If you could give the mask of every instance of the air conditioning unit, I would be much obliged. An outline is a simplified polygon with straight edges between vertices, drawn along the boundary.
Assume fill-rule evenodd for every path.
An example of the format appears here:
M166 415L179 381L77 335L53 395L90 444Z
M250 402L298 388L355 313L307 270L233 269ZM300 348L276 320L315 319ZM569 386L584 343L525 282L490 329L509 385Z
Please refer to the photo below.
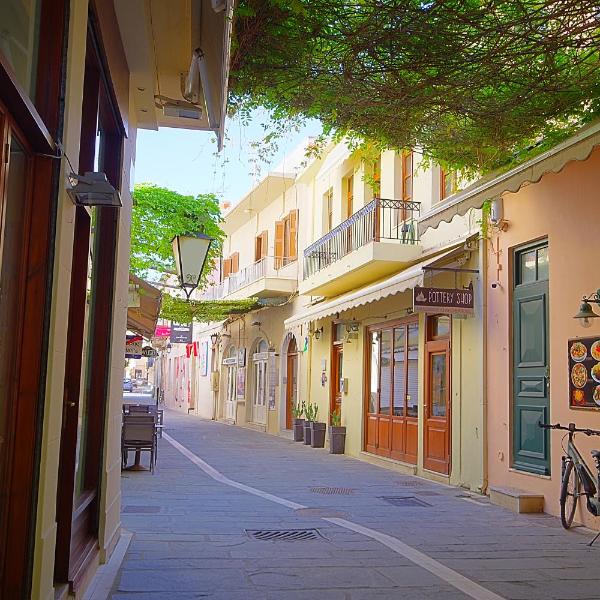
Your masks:
M174 103L170 103L163 106L163 114L168 117L184 118L194 120L200 120L202 117L202 112L201 108L188 105L181 105Z

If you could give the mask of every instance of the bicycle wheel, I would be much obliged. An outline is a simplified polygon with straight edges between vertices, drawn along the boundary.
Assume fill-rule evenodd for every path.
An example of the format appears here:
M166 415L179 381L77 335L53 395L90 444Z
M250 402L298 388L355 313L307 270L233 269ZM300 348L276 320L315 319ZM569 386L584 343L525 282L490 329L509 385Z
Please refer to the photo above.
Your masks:
M574 466L573 462L569 460L566 465L561 487L560 499L561 517L562 524L565 529L569 529L572 524L578 501L580 492L580 480L577 470Z

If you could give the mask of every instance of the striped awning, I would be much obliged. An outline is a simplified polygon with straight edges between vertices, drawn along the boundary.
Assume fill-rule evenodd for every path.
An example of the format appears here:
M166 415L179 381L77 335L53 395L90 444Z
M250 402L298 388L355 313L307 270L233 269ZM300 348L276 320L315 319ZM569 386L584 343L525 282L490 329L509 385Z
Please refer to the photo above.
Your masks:
M284 321L286 329L290 329L302 325L374 302L393 295L401 293L423 283L424 267L448 261L456 254L464 253L465 243L460 243L444 250L392 276L354 291L309 307Z
M476 182L463 190L452 196L446 201L437 205L431 210L420 217L418 226L421 234L429 228L436 228L443 222L449 222L457 215L464 216L469 210L481 208L486 200L492 200L500 197L503 193L510 192L515 193L526 183L536 183L547 173L553 172L558 174L570 161L579 160L586 160L595 148L600 145L600 121L581 129L578 133L544 153L504 173L489 176Z

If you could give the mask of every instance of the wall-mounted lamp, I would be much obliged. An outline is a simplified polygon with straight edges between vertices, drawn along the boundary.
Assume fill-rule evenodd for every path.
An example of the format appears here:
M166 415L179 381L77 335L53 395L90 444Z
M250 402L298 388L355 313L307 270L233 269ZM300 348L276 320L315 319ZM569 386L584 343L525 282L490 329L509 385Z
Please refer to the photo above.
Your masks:
M212 346L216 346L220 340L220 337L218 333L214 333L210 335L210 337Z
M346 331L349 333L358 333L359 329L359 322L353 319L352 321L346 323Z
M122 207L122 204L119 193L108 181L105 173L101 172L86 172L83 176L71 172L68 177L70 187L67 188L67 192L75 204L79 206Z
M323 327L320 327L313 332L313 335L316 340L319 340L323 331Z
M167 354L170 354L172 349L172 347L171 343L168 343L166 347L166 350Z
M592 303L600 306L600 288L595 293L587 297L584 296L580 305L579 311L573 318L580 320L581 324L584 328L588 328L593 323L589 320L600 317L593 309L591 305Z

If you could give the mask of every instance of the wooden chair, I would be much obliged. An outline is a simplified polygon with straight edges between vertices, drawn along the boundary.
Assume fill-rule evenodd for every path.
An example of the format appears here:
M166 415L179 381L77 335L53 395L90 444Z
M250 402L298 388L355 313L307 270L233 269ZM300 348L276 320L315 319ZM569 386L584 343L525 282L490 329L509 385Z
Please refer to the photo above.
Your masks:
M153 473L157 458L157 445L156 422L155 417L150 414L139 414L131 414L123 416L122 437L122 464L124 469L127 466L129 450L133 450L139 452L146 451L150 452L150 469Z

